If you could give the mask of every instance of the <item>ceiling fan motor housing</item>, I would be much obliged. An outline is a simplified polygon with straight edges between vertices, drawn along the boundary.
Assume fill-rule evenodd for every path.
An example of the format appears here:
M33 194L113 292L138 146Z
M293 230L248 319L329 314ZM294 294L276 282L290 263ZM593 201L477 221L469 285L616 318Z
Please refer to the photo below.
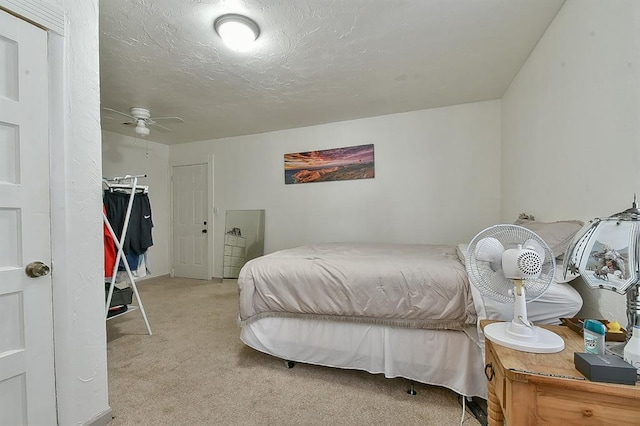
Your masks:
M139 120L141 119L144 120L148 120L150 117L150 113L148 109L139 107L132 107L130 110L131 116Z

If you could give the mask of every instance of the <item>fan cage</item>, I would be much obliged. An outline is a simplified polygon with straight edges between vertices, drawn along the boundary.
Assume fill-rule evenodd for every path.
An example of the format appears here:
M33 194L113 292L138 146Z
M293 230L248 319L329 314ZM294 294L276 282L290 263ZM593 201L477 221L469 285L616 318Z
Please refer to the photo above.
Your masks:
M542 238L529 229L516 225L495 225L480 232L473 238L468 247L466 267L470 282L477 288L484 297L488 297L496 301L504 303L511 303L515 302L514 288L514 284L512 280L503 276L501 266L492 265L488 261L477 259L476 250L479 242L486 238L495 238L502 244L505 250L515 248L520 244L525 248L529 241L534 240L544 251L544 258L542 262L540 275L536 278L532 278L523 280L527 304L539 298L546 291L553 281L555 274L555 256L549 247Z

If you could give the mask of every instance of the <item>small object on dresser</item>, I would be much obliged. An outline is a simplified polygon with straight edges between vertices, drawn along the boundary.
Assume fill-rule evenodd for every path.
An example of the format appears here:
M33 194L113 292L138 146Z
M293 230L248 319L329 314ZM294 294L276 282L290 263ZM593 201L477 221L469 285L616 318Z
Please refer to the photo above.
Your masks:
M599 354L605 354L605 340L606 328L604 324L596 320L588 319L584 323L584 332L583 336L584 340L584 350L586 353Z
M619 322L614 320L614 321L609 322L607 325L607 332L612 333L623 333L623 330Z
M636 369L616 355L604 354L606 355L587 353L580 353L576 352L574 355L574 364L577 370L581 372L587 379L595 382L614 383L631 385L635 385L636 381Z
M241 236L241 229L236 227L235 227L225 233L229 234L227 235Z
M599 319L598 321L603 323L607 327L607 331L605 335L605 342L626 342L626 329L622 327L613 331L609 329L610 323L608 320ZM562 324L568 327L577 333L581 336L583 336L584 330L584 324L585 318L560 318Z

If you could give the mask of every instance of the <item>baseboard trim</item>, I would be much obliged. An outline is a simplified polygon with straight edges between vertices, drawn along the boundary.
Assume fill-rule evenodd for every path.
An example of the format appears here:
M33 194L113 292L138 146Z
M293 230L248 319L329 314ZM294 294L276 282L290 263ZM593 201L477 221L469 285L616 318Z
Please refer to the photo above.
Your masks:
M136 279L136 283L139 283L147 281L152 281L156 279L169 278L175 278L175 277L168 273L167 274L157 275L152 275L150 274L143 277L137 278ZM219 277L211 277L210 280L216 283L223 283L223 278Z
M157 275L147 275L144 277L138 278L137 277L136 282L141 282L151 280L158 278L158 279L163 278L170 277L170 275L168 272L167 274Z
M91 420L85 423L84 422L84 426L104 426L113 420L112 409L109 407L107 410L95 417Z

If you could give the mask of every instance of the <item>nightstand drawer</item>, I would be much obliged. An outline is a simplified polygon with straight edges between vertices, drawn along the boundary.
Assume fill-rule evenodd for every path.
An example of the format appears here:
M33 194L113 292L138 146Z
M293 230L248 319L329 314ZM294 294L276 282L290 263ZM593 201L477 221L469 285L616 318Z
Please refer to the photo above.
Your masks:
M537 412L539 424L554 424L587 426L592 425L627 425L638 424L640 413L640 408L631 404L629 400L625 400L599 392L583 392L555 387L538 385L536 390Z

